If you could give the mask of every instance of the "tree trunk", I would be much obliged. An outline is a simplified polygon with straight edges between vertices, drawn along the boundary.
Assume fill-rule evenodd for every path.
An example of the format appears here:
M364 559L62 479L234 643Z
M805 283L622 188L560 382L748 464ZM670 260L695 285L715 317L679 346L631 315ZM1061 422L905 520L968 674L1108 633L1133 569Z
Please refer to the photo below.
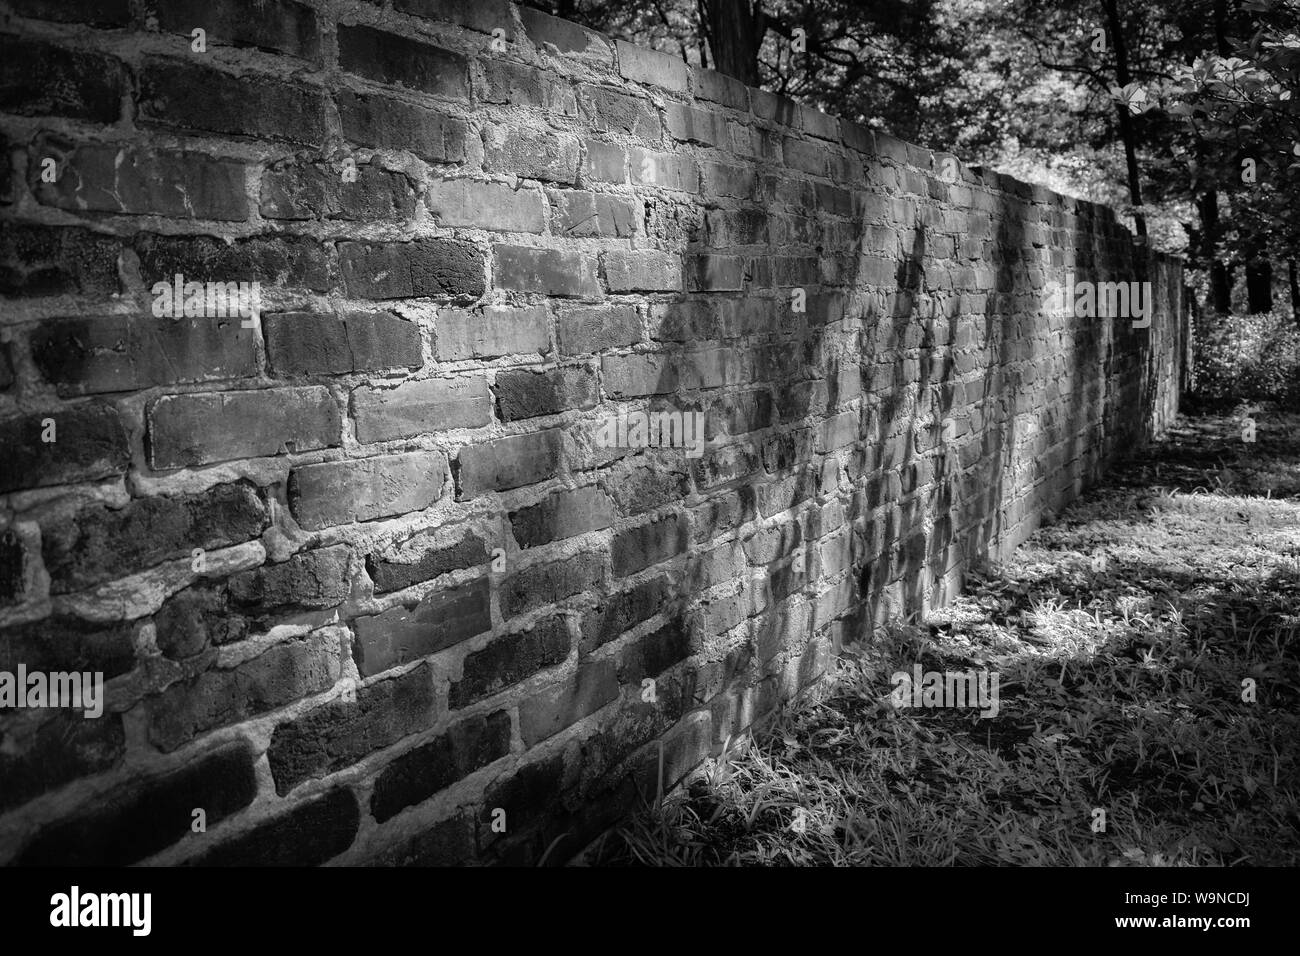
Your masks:
M1139 242L1145 243L1147 235L1146 220L1143 208L1139 171L1136 155L1136 131L1128 104L1120 101L1117 105L1119 126L1125 153L1130 199L1134 209L1135 225ZM1111 40L1114 46L1116 57L1116 70L1118 85L1122 88L1128 86L1131 81L1127 58L1127 52L1116 0L1102 0L1107 18Z
M1221 230L1218 203L1218 193L1216 189L1208 189L1199 199L1197 204L1201 227L1199 234L1199 252L1203 266L1208 270L1210 281L1210 302L1214 310L1225 316L1231 309L1230 297L1231 287L1230 275L1224 263L1217 258L1217 245Z
M1290 258L1288 262L1289 281L1293 316L1297 324L1300 325L1300 274L1298 274L1297 261L1295 258Z
M766 17L759 4L750 0L706 0L707 19L705 23L714 69L751 86L759 86L758 53L766 28Z
M1266 259L1252 258L1246 264L1246 282L1248 302L1248 311L1253 314L1271 311L1273 306L1272 283L1272 264Z

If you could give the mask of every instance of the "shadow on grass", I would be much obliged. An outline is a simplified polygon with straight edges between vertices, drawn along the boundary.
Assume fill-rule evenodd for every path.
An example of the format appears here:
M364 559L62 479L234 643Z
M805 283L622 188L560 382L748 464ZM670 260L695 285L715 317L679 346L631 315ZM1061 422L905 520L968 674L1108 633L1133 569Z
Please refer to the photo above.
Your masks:
M1300 417L1275 411L1260 417L1259 442L1242 448L1235 419L1184 420L1142 461L1130 462L1000 565L970 576L963 596L919 622L893 626L888 639L844 657L835 678L704 768L661 808L647 808L602 845L596 860L610 865L1296 865L1300 858ZM973 709L894 710L889 675L917 663L926 671L985 669L999 676L1000 713L982 720Z

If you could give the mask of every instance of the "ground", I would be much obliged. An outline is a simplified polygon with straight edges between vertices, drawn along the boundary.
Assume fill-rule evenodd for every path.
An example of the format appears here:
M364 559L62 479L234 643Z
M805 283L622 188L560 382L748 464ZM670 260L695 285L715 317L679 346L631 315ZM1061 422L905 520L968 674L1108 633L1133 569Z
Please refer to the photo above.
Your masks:
M970 575L962 596L945 609L864 642L815 693L787 708L750 738L731 746L659 807L647 807L599 846L593 858L608 864L693 865L1300 865L1300 416L1275 409L1256 414L1256 442L1246 443L1236 417L1183 418L1170 432L1039 532L1007 562ZM987 670L999 676L1000 712L984 718L975 709L895 709L890 675L920 663L923 671Z

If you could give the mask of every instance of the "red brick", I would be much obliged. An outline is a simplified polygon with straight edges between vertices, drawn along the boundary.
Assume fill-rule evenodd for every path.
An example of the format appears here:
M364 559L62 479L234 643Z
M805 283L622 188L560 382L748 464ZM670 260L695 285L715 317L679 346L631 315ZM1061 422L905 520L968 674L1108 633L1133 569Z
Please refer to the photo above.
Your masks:
M504 232L542 233L544 201L539 190L530 188L514 189L502 183L455 179L434 181L429 184L425 198L428 209L441 225L474 227Z
M460 54L398 35L364 26L339 25L338 32L339 69L381 83L460 100L468 100L468 61Z
M535 247L495 245L493 249L494 261L494 284L497 288L525 292L535 292L555 296L590 298L599 298L601 294L592 257L588 254Z
M546 354L550 351L548 313L545 304L526 308L487 306L475 312L450 308L438 309L435 352L438 361L455 361L473 358L492 358L505 355Z
M352 395L352 413L356 423L358 441L365 443L407 438L454 429L479 427L491 423L491 399L486 380L480 376L410 381L391 389L359 388Z
M0 421L0 446L6 450L5 468L0 470L0 493L124 475L130 461L125 432L116 411L107 404L92 402L39 412L17 415ZM43 442L47 419L54 422L54 442Z
M521 737L526 747L531 747L596 711L617 697L619 686L613 662L607 660L587 664L580 667L572 678L560 684L545 689L522 701L519 706Z
M138 122L148 124L293 142L318 147L325 140L325 95L319 88L291 83L277 76L236 76L186 60L147 59L140 80Z
M316 13L308 6L289 0L265 0L252 4L236 0L165 0L150 6L162 30L189 37L193 28L200 27L206 31L209 48L216 42L274 51L319 63L321 54L319 29Z
M267 353L273 375L279 376L343 374L392 368L418 368L424 363L419 329L414 323L387 312L350 312L340 315L300 312L271 314L264 317L263 324Z
M172 218L241 221L248 219L248 205L244 184L244 166L237 162L213 159L194 152L137 149L125 146L84 145L72 148L56 137L45 137L29 150L30 186L40 203L74 211L89 210L137 215L160 215ZM57 179L50 184L41 178L42 163L47 158L56 159ZM160 189L158 183L167 183L169 188Z
M254 330L243 327L240 319L161 319L119 315L46 321L29 335L32 358L44 380L56 386L60 396L138 390L161 385L250 377L261 372L256 355Z
M356 221L410 220L414 216L416 196L406 175L369 164L357 165L355 182L344 181L342 167L319 164L291 164L266 169L262 176L259 206L262 216L269 219L302 220L320 219Z
M685 552L687 547L687 527L682 515L671 514L655 518L642 525L620 531L614 538L612 546L613 571L616 577L624 577Z
M447 461L441 452L412 452L403 454L319 463L297 467L290 475L288 490L290 507L297 521L305 528L312 530L420 511L435 503L441 495Z
M434 718L435 698L430 668L426 665L417 667L399 676L357 688L354 701L336 700L309 711L276 727L266 751L277 794L284 796L304 781L325 776L352 765L373 753L430 726Z
M409 242L374 243L342 242L338 246L342 273L349 296L355 298L385 299L443 295L481 295L485 287L483 275L484 253L472 243L449 239L426 239Z
M516 435L462 448L457 459L458 499L463 500L491 491L502 491L543 481L557 474L560 468L562 447L561 431L552 429L546 431Z
M458 164L465 162L468 127L464 121L436 111L375 94L339 91L335 96L344 138L361 146L398 150L408 150L426 161Z
M61 116L103 124L114 124L121 114L121 101L130 84L126 66L117 58L88 50L70 49L46 42L9 35L0 35L0 111L25 116Z
M438 652L491 629L488 579L480 578L471 582L432 591L411 608L396 607L377 615L357 618L354 623L356 634L353 653L360 673L367 677Z
M494 387L502 421L513 421L575 409L592 408L598 401L595 371L586 365L539 371L524 369L505 371L498 373Z
M242 458L277 455L288 446L299 452L335 446L341 443L341 417L334 401L325 387L250 390L163 396L149 405L146 411L147 445L151 466L159 470L186 467Z
M448 702L450 709L455 710L496 693L531 676L545 668L560 663L568 657L571 641L564 615L555 615L542 621L525 631L496 638L484 648L467 655L463 663L461 678L451 684Z

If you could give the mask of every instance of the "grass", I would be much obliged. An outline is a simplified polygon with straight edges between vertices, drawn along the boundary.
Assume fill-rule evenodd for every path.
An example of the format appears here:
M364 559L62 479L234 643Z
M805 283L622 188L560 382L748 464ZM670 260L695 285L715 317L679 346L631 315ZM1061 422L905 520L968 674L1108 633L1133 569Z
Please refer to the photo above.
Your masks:
M657 807L646 807L596 848L591 861L607 865L1037 865L1212 866L1300 865L1300 415L1257 414L1257 442L1244 444L1236 418L1186 419L1143 458L1116 469L1108 481L1039 532L1006 563L970 575L962 597L925 620L893 627L844 658L813 694L784 708L751 737L732 742ZM894 709L890 675L919 661L925 670L987 669L1000 675L1000 713L987 719L968 709ZM1244 680L1255 681L1256 702L1243 701ZM1095 831L1096 809L1105 809L1105 829Z

